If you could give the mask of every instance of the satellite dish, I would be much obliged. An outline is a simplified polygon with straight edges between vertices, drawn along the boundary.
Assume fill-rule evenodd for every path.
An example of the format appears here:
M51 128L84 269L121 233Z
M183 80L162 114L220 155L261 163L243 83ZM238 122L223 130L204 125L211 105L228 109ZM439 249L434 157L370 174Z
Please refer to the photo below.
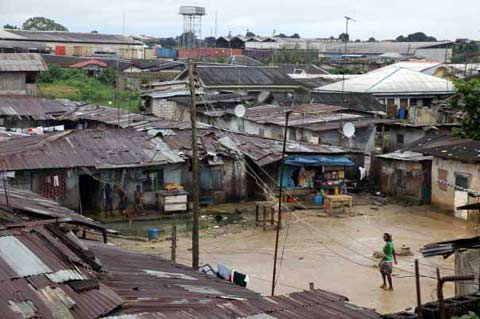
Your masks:
M246 113L246 109L244 105L240 104L236 106L234 110L235 115L240 118L244 117L245 113Z
M355 133L355 127L353 123L349 122L348 122L344 124L342 129L343 135L349 138L353 137Z

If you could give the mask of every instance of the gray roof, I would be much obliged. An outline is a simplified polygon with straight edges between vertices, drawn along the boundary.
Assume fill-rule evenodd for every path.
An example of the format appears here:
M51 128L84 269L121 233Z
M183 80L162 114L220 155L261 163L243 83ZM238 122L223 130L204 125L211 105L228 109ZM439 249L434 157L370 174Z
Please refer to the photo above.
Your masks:
M59 168L92 167L99 169L152 166L184 162L181 158L174 152L159 138L153 137L146 132L142 132L131 129L88 129L77 131L70 131L19 138L2 142L0 146L0 162L5 163L5 169L10 171Z
M24 219L26 215L30 220L44 220L61 219L66 220L70 223L86 226L90 228L103 230L105 227L97 221L77 213L69 209L50 199L45 198L37 194L30 191L16 188L7 187L9 208L7 205L5 196L0 196L0 212L2 209L12 209Z
M73 112L65 116L65 120L76 121L86 121L102 123L111 127L132 128L142 131L147 131L150 129L183 129L192 127L190 121L168 120L152 116L148 116L133 112L129 112L125 110L118 110L114 108L96 105L87 104L78 106ZM208 125L202 123L198 123L197 128L208 127Z
M45 71L49 69L46 64L43 60L40 54L34 53L2 53L0 56L0 72L12 72L19 71L17 72L36 71Z
M331 105L336 105L341 106L354 111L365 112L385 112L385 105L381 104L372 94L366 93L335 93L315 92L311 92L312 103L319 103Z
M233 66L210 66L202 65L196 67L196 71L204 86L208 88L246 87L251 88L282 88L295 89L299 87L300 85L285 74L282 73L278 68L272 67Z
M45 120L57 119L57 117L65 114L75 109L71 106L68 106L58 101L44 98L21 95L0 95L0 117L5 116L10 116L22 119Z
M32 41L41 42L59 42L82 43L91 43L114 44L123 44L128 45L137 44L143 44L140 42L135 40L131 37L127 36L96 33L65 32L59 31L37 31L15 30L0 30L0 40Z
M397 151L391 153L379 155L375 156L377 157L387 159L403 161L418 161L431 160L434 158L431 156L426 156L421 153L409 151Z
M454 87L451 81L401 67L390 67L369 72L354 78L345 81L342 87L342 81L317 88L316 91L321 92L346 92L369 93L382 95L395 94L406 94L410 95L419 94L454 94Z
M430 48L448 45L453 45L453 42L448 41L430 42L404 42L382 41L376 42L349 42L347 46L347 54L373 54L394 53L398 53L404 55L414 55L416 50L422 48ZM325 46L324 53L329 53L344 54L345 46L342 42L342 44L326 44Z
M233 55L227 59L227 63L230 64L235 65L254 66L259 66L263 65L262 62L259 61L247 56L243 55Z
M326 70L314 64L281 64L278 66L281 72L285 74L297 74L295 73L303 72L307 74L328 74L330 73Z

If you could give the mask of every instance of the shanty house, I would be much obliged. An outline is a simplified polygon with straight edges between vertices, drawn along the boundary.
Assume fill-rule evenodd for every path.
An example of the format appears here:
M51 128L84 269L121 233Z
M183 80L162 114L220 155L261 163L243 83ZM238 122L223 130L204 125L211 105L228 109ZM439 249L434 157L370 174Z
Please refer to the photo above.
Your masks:
M480 142L466 139L450 138L434 145L427 146L421 152L427 155L433 156L432 167L432 204L443 209L454 212L456 217L471 220L478 220L477 212L465 210L459 210L458 207L477 202L480 195L480 176L478 173L480 169Z
M211 92L222 92L239 93L259 95L259 94L274 91L285 91L294 92L301 89L301 85L275 67L230 65L229 66L215 65L199 65L194 69L201 87L206 91ZM183 80L188 80L188 72L185 71L176 79Z
M34 96L37 95L37 77L39 72L44 71L48 69L40 54L32 53L19 53L17 54L5 53L0 55L0 94L11 94L30 95Z
M417 152L405 150L376 156L374 163L372 166L372 170L379 170L378 174L372 171L371 175L379 175L379 188L382 194L393 197L401 201L408 201L421 204L429 204L431 200L431 175L432 157Z
M375 147L376 126L385 122L386 120L369 116L364 113L360 114L350 111L343 107L315 103L309 104L295 105L289 117L287 140L316 144L326 144L350 147L360 149L366 152L374 151ZM200 116L203 121L238 132L257 135L263 137L278 139L282 139L284 133L286 113L290 108L273 105L263 105L247 108L244 117L238 117L232 109L221 111L211 111ZM355 126L355 135L351 137L346 137L341 133L344 122L352 122Z
M19 138L0 143L0 162L4 163L4 170L12 176L10 181L13 186L33 191L47 198L56 200L68 207L81 212L95 212L103 208L103 191L107 182L111 186L118 185L124 189L131 200L133 192L138 184L146 194L146 205L156 205L156 192L162 190L167 183L181 184L181 164L183 160L160 139L147 133L129 129L104 129L100 130L88 129L78 131L70 131Z
M0 127L20 133L28 133L28 131L39 127L50 127L58 125L58 120L67 113L74 110L74 106L65 102L43 98L23 95L13 95L0 95Z
M200 193L201 201L207 204L229 202L243 200L247 199L247 173L242 153L229 145L222 144L223 133L215 129L198 129L198 148L200 168ZM182 179L181 183L187 191L193 191L193 179L191 163L192 153L192 143L191 130L176 130L165 135L163 139L170 149L174 149L178 153L189 159L182 167Z
M288 141L286 146L287 162L287 168L284 175L284 184L286 188L296 189L300 195L307 196L314 191L320 189L321 185L314 185L313 180L314 173L325 167L343 172L343 180L355 181L358 177L354 170L360 166L365 167L366 163L366 156L361 152L348 148L325 145L316 145L307 143ZM229 134L227 138L222 138L222 144L239 151L245 156L248 170L247 181L249 196L251 198L269 199L275 194L279 186L283 143L278 139L268 138L244 134ZM306 178L300 183L300 174L292 175L305 166L311 172L310 179ZM305 165L293 162L306 160ZM344 167L351 167L348 173ZM318 176L325 176L318 171Z
M416 124L434 124L437 122L436 113L432 107L433 101L447 98L455 93L453 85L450 81L402 67L387 67L387 68L376 70L351 79L330 84L317 88L315 92L324 93L337 93L341 92L370 93L384 105L387 116L407 120L411 123Z

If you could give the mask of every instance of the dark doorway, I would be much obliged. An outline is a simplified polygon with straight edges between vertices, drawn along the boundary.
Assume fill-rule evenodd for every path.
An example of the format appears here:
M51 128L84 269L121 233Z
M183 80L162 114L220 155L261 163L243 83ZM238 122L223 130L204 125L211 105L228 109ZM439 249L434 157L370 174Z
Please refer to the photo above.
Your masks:
M422 164L423 175L422 196L422 203L425 204L430 204L431 202L431 188L432 184L431 177L432 161L423 161Z
M96 211L102 207L102 192L100 182L89 175L79 175L79 188L81 207L81 211L84 213L90 213Z

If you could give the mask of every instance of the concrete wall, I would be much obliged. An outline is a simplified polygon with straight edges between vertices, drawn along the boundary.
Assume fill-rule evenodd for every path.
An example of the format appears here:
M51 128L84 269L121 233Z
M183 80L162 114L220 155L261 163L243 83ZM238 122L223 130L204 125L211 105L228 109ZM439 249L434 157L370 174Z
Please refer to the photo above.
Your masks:
M388 138L389 144L387 148L388 151L392 151L400 149L409 144L413 143L421 138L425 137L426 133L421 127L407 127L393 126L389 126L387 132L385 132L386 138ZM400 143L401 136L403 136L403 143Z
M392 160L381 158L377 158L380 162L381 171L380 174L381 187L380 188L382 193L396 198L402 200L407 199L417 201L418 203L422 202L422 194L424 182L424 174L422 165L420 162Z
M211 167L205 162L201 163L201 170L206 170L211 168L216 169L220 169L222 172L223 188L215 190L201 190L200 197L212 197L214 204L248 199L247 187L247 178L245 170L245 163L241 160L235 160L227 158L223 158L224 163L225 164ZM182 168L182 185L187 192L192 193L193 189L192 174L189 163L185 163Z
M440 178L441 170L447 175L447 181L450 185L454 185L457 174L467 175L468 177L469 189L480 190L480 165L476 164L469 164L458 161L442 159L442 158L435 157L432 163L432 204L440 208L445 209L453 212L455 208L455 189L449 186L445 187L438 182ZM475 202L472 199L471 202Z
M0 72L0 94L26 94L25 73L21 72Z
M174 101L169 101L166 99L152 99L152 106L151 111L153 115L164 119L181 120L189 120L190 114L187 108L180 106Z

